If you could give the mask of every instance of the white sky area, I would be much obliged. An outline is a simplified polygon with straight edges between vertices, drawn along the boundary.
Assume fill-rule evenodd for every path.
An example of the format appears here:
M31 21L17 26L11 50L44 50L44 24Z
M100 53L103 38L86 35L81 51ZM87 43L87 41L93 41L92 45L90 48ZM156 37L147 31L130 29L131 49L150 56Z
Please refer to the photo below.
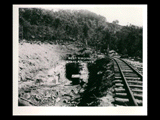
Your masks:
M23 5L26 7L40 7L40 8L57 10L62 9L66 9L77 10L84 9L88 10L97 14L99 14L105 17L108 22L112 22L114 20L118 20L120 25L128 25L130 24L139 26L143 26L143 9L145 5Z

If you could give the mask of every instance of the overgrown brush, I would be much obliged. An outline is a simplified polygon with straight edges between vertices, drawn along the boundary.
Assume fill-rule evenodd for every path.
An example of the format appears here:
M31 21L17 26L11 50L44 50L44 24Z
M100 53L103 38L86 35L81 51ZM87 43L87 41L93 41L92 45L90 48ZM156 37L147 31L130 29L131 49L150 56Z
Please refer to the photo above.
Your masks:
M112 86L113 72L112 67L113 69L113 64L110 58L106 57L106 58L97 59L92 65L92 63L88 64L89 73L89 77L87 86L85 91L82 95L82 98L79 104L79 106L96 106L100 103L100 99L99 98L104 96L107 95L107 89Z

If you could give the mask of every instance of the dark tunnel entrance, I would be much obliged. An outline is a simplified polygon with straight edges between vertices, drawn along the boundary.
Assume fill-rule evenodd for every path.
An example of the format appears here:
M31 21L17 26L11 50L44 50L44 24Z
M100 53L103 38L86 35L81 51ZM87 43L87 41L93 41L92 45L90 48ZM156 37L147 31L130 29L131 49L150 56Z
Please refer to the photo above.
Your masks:
M80 79L81 78L77 77L80 73L80 64L78 63L67 63L66 66L66 78L71 81L72 81L72 84L75 85L80 83Z

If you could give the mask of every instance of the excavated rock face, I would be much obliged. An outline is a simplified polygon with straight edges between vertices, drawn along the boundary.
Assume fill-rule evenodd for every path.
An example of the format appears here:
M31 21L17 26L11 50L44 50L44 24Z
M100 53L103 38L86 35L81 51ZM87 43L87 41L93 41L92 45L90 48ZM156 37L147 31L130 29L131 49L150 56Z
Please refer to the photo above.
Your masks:
M59 61L59 63L53 68L49 69L44 72L40 71L35 77L35 81L28 83L27 82L19 85L19 106L25 105L27 106L31 105L38 106L96 106L111 105L111 100L106 104L102 97L100 100L99 98L104 96L107 95L107 90L112 84L111 80L113 75L111 74L113 74L111 69L112 65L109 59L107 58L101 58L99 59L98 59L92 63L87 63L86 61L82 62L74 63L68 63L65 61Z
M87 67L86 63L74 64L66 63L65 61L61 61L58 65L53 68L52 68L44 73L45 72L39 72L39 74L37 74L34 81L27 84L25 83L19 85L19 106L24 105L29 106L27 105L44 106L77 106L77 105L80 100L80 93L81 95L84 91L84 84L87 84L88 74ZM72 78L72 74L78 74L76 73L80 74L80 77L78 78Z

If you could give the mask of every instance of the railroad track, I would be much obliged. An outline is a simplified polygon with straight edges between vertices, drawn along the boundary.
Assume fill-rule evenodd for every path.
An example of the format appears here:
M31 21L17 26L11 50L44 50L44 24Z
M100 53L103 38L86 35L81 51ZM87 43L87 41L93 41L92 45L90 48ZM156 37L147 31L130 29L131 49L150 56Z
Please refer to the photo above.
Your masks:
M143 104L143 75L142 75L135 69L130 65L124 61L118 58L113 58L114 64L115 79L113 80L114 86L114 97L115 101L114 102L115 106L142 106Z

